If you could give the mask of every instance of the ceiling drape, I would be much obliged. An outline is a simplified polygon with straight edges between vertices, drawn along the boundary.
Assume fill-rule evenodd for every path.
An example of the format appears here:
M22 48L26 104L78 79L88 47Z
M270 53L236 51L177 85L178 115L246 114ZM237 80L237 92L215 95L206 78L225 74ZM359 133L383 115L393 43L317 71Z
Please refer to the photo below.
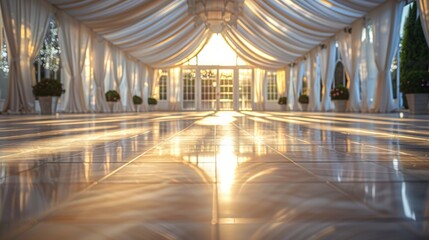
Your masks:
M386 0L346 0L324 1L305 0L295 1L273 0L269 1L259 0L245 0L237 26L228 26L222 34L229 45L246 61L254 66L275 69L283 68L288 64L308 53L312 49L336 34L337 32L363 16ZM117 0L87 0L83 1L65 0L46 0L86 25L96 33L134 58L143 63L154 68L178 66L197 54L207 41L211 33L204 25L195 24L194 16L189 13L187 1L183 0L129 0L125 1Z

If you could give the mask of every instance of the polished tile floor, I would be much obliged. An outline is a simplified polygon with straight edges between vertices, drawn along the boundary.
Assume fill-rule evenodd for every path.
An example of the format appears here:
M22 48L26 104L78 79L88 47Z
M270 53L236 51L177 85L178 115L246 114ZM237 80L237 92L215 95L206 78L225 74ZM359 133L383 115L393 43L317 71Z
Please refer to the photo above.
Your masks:
M0 115L0 239L208 239L295 239L429 239L429 115L385 114L295 113L287 112L189 112L173 113L151 112L151 113L59 115L54 116Z

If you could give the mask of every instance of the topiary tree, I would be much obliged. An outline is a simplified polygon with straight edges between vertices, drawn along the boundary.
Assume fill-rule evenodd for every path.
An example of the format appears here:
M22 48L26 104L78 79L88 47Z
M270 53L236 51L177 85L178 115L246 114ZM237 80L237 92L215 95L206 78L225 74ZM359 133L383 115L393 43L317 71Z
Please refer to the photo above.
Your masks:
M412 3L407 17L404 26L404 34L402 40L402 45L400 55L400 73L401 81L405 80L406 75L407 75L412 71L428 71L429 63L429 49L425 39L421 24L420 18L417 15L417 7L415 3Z

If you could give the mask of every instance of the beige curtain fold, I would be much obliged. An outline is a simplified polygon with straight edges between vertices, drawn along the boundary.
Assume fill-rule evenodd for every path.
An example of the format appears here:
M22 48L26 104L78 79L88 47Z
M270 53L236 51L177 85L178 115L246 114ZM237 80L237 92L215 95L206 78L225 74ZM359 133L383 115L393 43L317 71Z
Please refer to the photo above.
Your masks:
M17 112L28 113L34 112L35 108L34 101L35 100L32 91L32 86L36 84L36 81L33 69L33 64L34 60L37 55L42 44L48 28L48 23L51 13L41 0L2 0L0 3L2 13L4 28L8 45L8 53L10 70L9 75L9 87L7 97L2 109L5 112L19 113Z
M65 82L66 93L64 99L64 111L70 113L87 112L83 87L83 75L86 53L90 45L90 30L62 11L58 12L59 30L59 38L60 46L62 50L61 57L65 71L69 76L68 81Z
M347 107L347 111L356 112L361 111L360 87L359 85L360 79L359 70L361 51L362 33L363 23L363 19L359 19L353 23L351 33L343 31L340 31L338 35L337 34L338 40L339 48L348 78L350 80L347 87L349 88L349 98Z
M110 50L106 41L93 33L92 38L93 45L92 49L93 71L94 82L95 88L95 112L110 112L109 108L105 99L105 91L106 93L105 84L104 85L107 72L109 62L110 54Z
M322 111L331 111L335 108L331 100L330 94L331 88L334 78L336 59L335 52L336 54L336 47L335 45L336 39L332 39L326 43L326 47L321 51L321 59L320 63L321 71L321 75L324 88L322 99Z
M399 35L400 26L404 2L389 1L372 14L373 24L373 30L374 34L373 41L375 62L378 70L376 96L373 112L390 112L396 109L396 106L394 106L390 68L395 50L398 46L400 36Z

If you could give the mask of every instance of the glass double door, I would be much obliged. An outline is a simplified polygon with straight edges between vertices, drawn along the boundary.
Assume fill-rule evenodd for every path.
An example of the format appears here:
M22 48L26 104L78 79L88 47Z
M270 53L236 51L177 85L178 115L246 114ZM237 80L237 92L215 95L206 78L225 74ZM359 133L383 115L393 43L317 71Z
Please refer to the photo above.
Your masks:
M183 74L182 85L182 89L183 109L188 110L252 110L252 77L253 73L252 69L241 69L207 68L189 68L181 70Z
M201 104L200 106L201 110L234 110L234 69L200 69L201 89Z

